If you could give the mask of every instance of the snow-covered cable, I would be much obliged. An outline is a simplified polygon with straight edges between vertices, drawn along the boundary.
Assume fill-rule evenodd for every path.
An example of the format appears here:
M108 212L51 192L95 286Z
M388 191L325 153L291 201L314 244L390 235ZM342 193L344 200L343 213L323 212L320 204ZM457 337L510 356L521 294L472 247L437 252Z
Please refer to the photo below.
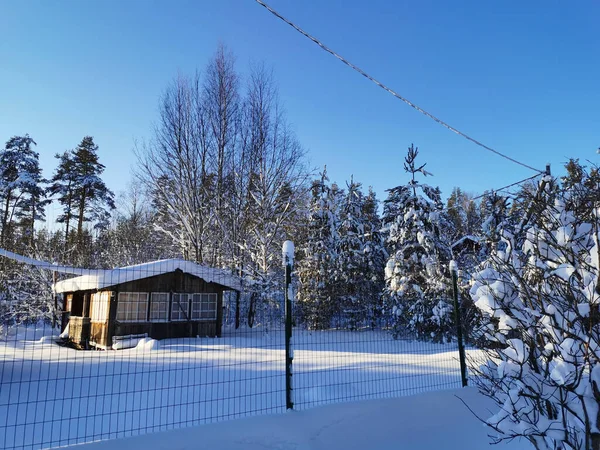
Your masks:
M544 173L544 172L519 161L496 150L482 143L457 129L430 113L421 108L376 79L371 76L357 66L353 64L343 57L325 45L320 41L284 17L261 0L254 0L259 4L265 8L274 15L289 25L297 31L312 41L324 50L332 55L348 66L353 69L372 82L392 95L426 116L453 132L464 138L489 151L514 163L539 173Z
M75 267L59 265L26 257L0 248L0 255L9 259L36 267L62 273L82 275L89 275L98 272L97 270L91 270Z

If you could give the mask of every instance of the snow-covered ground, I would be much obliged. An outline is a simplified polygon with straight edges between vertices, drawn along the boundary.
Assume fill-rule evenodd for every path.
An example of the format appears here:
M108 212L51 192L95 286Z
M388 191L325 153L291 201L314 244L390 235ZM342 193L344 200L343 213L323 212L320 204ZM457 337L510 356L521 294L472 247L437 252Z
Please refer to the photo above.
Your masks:
M429 450L433 449L454 450L482 450L487 448L499 450L527 450L531 448L526 441L516 441L490 446L489 430L473 416L459 399L463 399L475 412L485 416L490 405L487 399L479 395L474 388L466 388L425 393L407 397L334 404L302 411L294 411L280 415L244 418L239 420L112 441L84 445L83 450L194 450L201 448L220 450L262 450L267 449L290 450Z
M259 414L282 413L285 409L284 344L282 331L260 331L230 333L219 339L197 338L144 342L139 347L117 351L79 351L59 346L41 330L29 330L25 334L9 335L0 345L0 448L44 448L132 436ZM390 339L386 333L329 331L308 333L296 331L294 337L294 409L301 410L327 403L399 396L460 386L459 367L455 345L437 345Z

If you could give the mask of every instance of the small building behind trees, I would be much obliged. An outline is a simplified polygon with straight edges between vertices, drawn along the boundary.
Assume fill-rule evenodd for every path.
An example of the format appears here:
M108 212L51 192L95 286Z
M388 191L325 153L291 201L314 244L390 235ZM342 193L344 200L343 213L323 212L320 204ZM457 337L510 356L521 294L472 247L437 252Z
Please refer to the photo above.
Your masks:
M170 259L109 270L103 270L57 282L54 287L56 293L64 297L62 331L68 326L69 340L78 347L85 348L89 346L103 349L110 348L119 337L144 335L156 339L188 337L217 337L221 335L223 291L241 291L241 280L225 271L204 266L186 260Z
M467 235L462 237L456 241L450 246L454 254L459 254L464 253L475 254L480 251L484 243L482 238L472 235Z

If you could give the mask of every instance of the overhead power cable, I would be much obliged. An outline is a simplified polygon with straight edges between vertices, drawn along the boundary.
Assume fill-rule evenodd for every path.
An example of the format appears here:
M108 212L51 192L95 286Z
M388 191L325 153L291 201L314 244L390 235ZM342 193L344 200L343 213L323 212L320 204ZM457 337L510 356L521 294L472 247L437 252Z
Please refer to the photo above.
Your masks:
M343 57L325 45L320 41L280 14L261 0L254 0L259 4L264 7L272 14L286 23L319 46L325 51L332 55L351 68L386 91L413 108L451 131L485 149L516 164L539 173L544 173L544 172L519 161L492 148L471 137L457 129L430 113L421 108L396 92L368 74L357 66L353 64Z
M530 180L534 179L540 176L542 174L537 174L535 175L522 180L502 187L497 189L493 189L489 191L493 192L498 192L523 183ZM486 195L485 193L473 198L472 200L476 200L483 197L483 196Z

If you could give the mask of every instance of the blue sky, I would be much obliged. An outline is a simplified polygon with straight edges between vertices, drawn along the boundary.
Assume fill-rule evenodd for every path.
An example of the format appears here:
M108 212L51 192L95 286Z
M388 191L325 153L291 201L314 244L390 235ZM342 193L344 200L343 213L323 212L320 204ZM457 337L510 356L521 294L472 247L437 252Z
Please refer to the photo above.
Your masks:
M100 159L107 167L105 181L117 192L126 188L134 162L133 143L150 137L160 94L178 72L189 74L203 69L220 41L234 51L242 75L251 61L263 61L273 68L289 118L314 167L327 166L331 179L342 183L351 176L384 195L384 190L407 181L402 165L407 146L414 142L433 177L427 182L440 186L446 196L455 185L473 193L515 182L533 173L495 156L443 128L365 80L250 0L226 1L113 1L0 1L0 141L5 141L14 135L28 133L36 140L46 176L55 168L54 154L76 146L84 135L93 135L100 148ZM596 150L600 143L600 3L594 1L569 2L555 1L369 1L270 0L271 6L407 98L480 141L540 169L550 162L556 175L569 156L600 163Z

